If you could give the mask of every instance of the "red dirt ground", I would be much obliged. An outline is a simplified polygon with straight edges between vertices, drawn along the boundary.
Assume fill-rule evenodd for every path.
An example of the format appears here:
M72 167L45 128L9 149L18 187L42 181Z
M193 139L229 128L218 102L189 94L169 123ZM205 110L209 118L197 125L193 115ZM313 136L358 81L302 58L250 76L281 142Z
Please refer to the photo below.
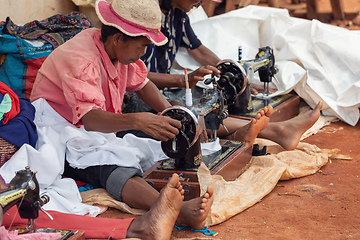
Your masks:
M360 239L360 202L359 198L360 182L360 123L353 127L339 121L326 126L318 133L304 140L304 142L314 144L323 149L340 149L339 153L350 156L353 160L332 160L317 173L306 177L279 182L277 187L257 204L221 224L209 228L218 233L215 237L210 237L188 230L173 230L173 239L211 239L234 240L247 239L251 240L264 239L330 239L338 240L345 239ZM360 10L360 0L343 0L345 5L345 12L354 14ZM343 21L334 21L330 19L328 23L354 30L360 30L359 26L354 25L350 18ZM108 209L101 217L120 218L132 217L132 215L122 213L114 209ZM320 12L328 12L330 8L330 0L319 0L318 5ZM304 17L304 8L292 13ZM280 6L284 6L292 0L280 0Z
M326 126L315 135L309 137L303 141L314 144L323 149L332 149L337 148L342 150L338 153L350 156L353 160L332 160L317 173L306 177L284 181L280 181L275 189L258 203L221 224L209 228L218 233L215 237L210 237L188 230L173 230L173 239L195 239L250 240L261 239L330 239L360 239L360 221L358 215L360 208L359 192L360 186L360 149L359 145L360 135L360 122L354 128L340 121ZM114 209L109 209L101 217L120 218L131 217L132 215L126 214Z
M310 137L304 141L318 146L323 149L341 149L340 153L350 156L353 160L333 160L326 165L316 174L302 178L279 182L277 187L257 204L219 225L209 228L219 234L212 239L234 240L239 239L335 239L360 239L360 221L358 215L360 211L359 193L357 192L360 188L360 174L359 170L360 162L360 150L359 146L360 134L360 123L353 127L341 122L337 122L323 128L319 133ZM177 238L204 237L202 234L176 230L174 234Z

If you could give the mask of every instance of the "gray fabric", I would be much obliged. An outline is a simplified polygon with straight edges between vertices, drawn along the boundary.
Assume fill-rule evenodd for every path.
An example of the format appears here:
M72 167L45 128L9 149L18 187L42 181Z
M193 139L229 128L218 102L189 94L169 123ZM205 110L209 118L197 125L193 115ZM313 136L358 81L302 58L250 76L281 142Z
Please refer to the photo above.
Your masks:
M121 167L117 167L109 176L106 182L106 191L114 198L119 201L122 201L122 191L125 184L129 179L135 176L137 176L142 177L142 173L139 169L133 168Z

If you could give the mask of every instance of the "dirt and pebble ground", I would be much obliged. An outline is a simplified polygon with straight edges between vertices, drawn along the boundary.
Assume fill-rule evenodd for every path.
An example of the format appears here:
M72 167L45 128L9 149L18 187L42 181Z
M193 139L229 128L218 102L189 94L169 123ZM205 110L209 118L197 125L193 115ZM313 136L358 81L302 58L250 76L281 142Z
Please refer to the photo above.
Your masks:
M240 240L277 239L286 240L301 239L308 240L326 239L331 240L360 239L360 154L360 123L353 127L339 121L325 127L316 134L304 140L304 142L314 144L323 149L340 149L339 153L350 156L352 160L332 160L317 173L306 177L284 181L280 181L275 189L258 203L221 224L210 227L217 235L211 237L185 229L181 231L174 229L173 238L178 240L183 239L207 239ZM357 14L360 9L360 0L343 0L348 19L342 21L332 20L329 14L330 9L330 0L318 0L318 8L325 18L324 22L353 30L360 30L360 24L356 25ZM122 213L114 209L110 209L100 216L104 217L119 218L131 217L131 215ZM303 6L299 9L290 13L297 17L305 17L306 13ZM280 0L280 6L286 6L292 0Z

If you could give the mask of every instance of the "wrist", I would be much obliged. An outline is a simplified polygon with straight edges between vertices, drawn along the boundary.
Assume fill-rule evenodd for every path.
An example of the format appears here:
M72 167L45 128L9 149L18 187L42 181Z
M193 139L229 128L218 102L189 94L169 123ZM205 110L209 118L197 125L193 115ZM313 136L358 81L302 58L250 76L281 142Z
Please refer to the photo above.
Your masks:
M185 86L185 75L183 74L178 74L177 77L177 82L176 87L178 87L185 88L186 84Z

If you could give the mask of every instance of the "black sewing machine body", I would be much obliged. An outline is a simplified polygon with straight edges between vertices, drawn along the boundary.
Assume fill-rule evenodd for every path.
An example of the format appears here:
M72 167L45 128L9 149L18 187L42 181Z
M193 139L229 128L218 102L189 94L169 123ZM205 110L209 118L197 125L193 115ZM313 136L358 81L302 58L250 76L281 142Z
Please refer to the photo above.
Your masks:
M11 181L8 185L8 189L0 190L0 203L5 213L10 208L17 203L19 213L22 218L31 219L35 219L39 217L38 212L41 206L42 201L39 196L39 185L35 175L29 168L24 169L17 172L15 177Z
M202 157L200 147L200 134L205 127L212 130L212 141L216 136L216 130L219 129L220 125L227 116L227 111L224 104L224 98L222 90L213 89L215 90L207 90L202 97L199 103L190 107L176 106L171 107L163 111L161 115L167 116L180 121L183 125L179 130L179 134L173 139L161 143L162 149L167 156L175 160L175 168L180 169L193 169L199 166L202 161Z
M221 61L217 66L221 71L224 75L230 76L231 81L230 81L236 91L236 96L231 103L228 104L228 110L230 115L245 115L255 110L252 101L254 97L251 94L250 86L253 81L254 74L257 72L259 76L260 81L264 83L264 91L255 98L260 98L265 100L265 103L260 107L262 108L269 104L266 100L271 98L269 96L270 93L269 88L269 84L272 80L278 70L275 65L275 58L272 49L269 47L264 47L259 49L259 51L253 60L242 60L235 63L239 65L242 67L233 68L235 62L228 60ZM256 113L259 109L255 109ZM238 84L242 82L244 84Z
M8 211L12 206L17 205L18 210L20 217L29 220L28 232L36 232L35 219L39 217L39 210L44 211L51 219L51 216L42 209L42 206L47 203L51 199L46 195L39 196L39 184L36 178L36 173L32 172L29 167L24 168L26 169L16 172L15 177L11 180L6 189L0 190L0 204L4 213Z

